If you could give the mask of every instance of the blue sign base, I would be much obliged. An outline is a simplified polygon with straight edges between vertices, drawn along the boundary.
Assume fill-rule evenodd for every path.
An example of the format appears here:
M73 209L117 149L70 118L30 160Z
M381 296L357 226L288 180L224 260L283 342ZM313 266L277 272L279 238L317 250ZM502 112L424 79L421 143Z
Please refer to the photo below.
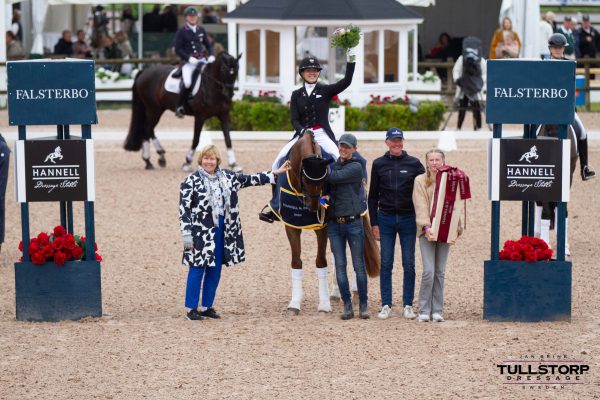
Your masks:
M491 321L508 322L571 321L571 297L572 263L564 261L522 262L487 260L484 264L484 308L483 319Z
M47 262L41 266L28 262L15 262L16 312L16 319L22 321L55 322L63 320L75 320L87 317L102 317L101 282L100 262L96 261L68 261L62 266Z

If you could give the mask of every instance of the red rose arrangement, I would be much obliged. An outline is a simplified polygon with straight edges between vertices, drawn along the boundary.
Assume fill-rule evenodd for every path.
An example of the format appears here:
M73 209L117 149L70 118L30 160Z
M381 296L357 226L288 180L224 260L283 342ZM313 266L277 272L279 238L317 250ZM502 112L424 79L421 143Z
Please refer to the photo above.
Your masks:
M543 240L535 237L523 236L517 241L513 241L509 240L505 242L504 247L499 256L500 260L519 261L533 262L550 260L553 254L553 250L550 249L547 243Z
M41 265L48 261L53 262L58 265L64 265L65 262L71 260L80 260L85 259L85 251L86 241L85 237L66 233L66 229L62 226L56 226L50 235L46 232L41 232L37 237L31 238L28 252L31 258L33 264ZM102 261L102 257L97 252L98 248L94 243L95 257L96 261ZM23 244L21 240L18 248L22 253L23 249Z

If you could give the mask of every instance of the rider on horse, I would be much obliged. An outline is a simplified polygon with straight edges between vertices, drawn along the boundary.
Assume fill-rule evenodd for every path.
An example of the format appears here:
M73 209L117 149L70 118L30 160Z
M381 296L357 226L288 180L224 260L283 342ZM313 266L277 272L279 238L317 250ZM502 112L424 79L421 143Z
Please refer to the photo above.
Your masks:
M582 122L575 112L575 120L572 126L577 138L577 147L579 155L582 181L588 180L594 178L596 175L595 171L588 163L588 151L587 132ZM567 41L566 37L560 33L556 33L551 35L548 41L548 44L551 56L550 60L568 60L564 56L564 52Z
M200 69L207 63L214 61L211 43L208 39L208 35L203 27L197 25L198 17L198 12L196 8L190 6L184 10L184 14L186 22L183 27L177 31L175 39L175 52L182 59L183 63L181 70L183 82L177 107L176 108L176 117L183 118L185 114L185 105L192 89L192 83L195 71Z
M299 65L299 74L303 81L303 86L292 93L290 102L291 120L295 133L294 137L282 149L277 156L273 164L275 169L287 155L293 145L304 132L308 130L313 132L314 138L324 151L332 156L336 161L339 157L339 152L334 134L329 124L329 105L333 97L337 95L350 86L355 68L356 62L355 49L351 48L348 52L345 76L340 81L329 85L317 82L322 68L318 60L314 57L305 57ZM276 216L270 211L265 211L266 206L259 215L260 219L266 222L273 222Z

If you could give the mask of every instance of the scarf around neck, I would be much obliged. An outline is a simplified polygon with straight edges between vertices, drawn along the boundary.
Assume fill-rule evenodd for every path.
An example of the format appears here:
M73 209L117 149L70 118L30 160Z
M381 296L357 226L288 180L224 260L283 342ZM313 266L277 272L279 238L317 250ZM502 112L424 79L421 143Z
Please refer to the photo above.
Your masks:
M207 188L207 196L209 204L212 209L212 217L214 225L218 227L219 215L225 216L225 213L228 213L230 209L230 205L231 191L230 191L227 179L223 171L217 168L214 174L207 173L202 167L198 167L198 170Z

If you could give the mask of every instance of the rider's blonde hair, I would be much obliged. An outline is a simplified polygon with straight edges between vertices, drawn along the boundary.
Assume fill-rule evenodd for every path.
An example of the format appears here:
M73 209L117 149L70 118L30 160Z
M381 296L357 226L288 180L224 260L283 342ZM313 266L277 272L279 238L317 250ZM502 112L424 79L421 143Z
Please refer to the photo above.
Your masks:
M201 149L197 161L200 166L203 158L208 155L209 156L214 156L217 160L217 166L220 166L221 160L221 156L219 151L217 147L216 146L211 144L212 145L208 145Z
M425 156L426 166L426 186L429 187L434 182L434 178L431 175L431 173L428 167L428 157L432 154L440 154L445 166L445 155L443 151L437 148L435 148L428 151Z

